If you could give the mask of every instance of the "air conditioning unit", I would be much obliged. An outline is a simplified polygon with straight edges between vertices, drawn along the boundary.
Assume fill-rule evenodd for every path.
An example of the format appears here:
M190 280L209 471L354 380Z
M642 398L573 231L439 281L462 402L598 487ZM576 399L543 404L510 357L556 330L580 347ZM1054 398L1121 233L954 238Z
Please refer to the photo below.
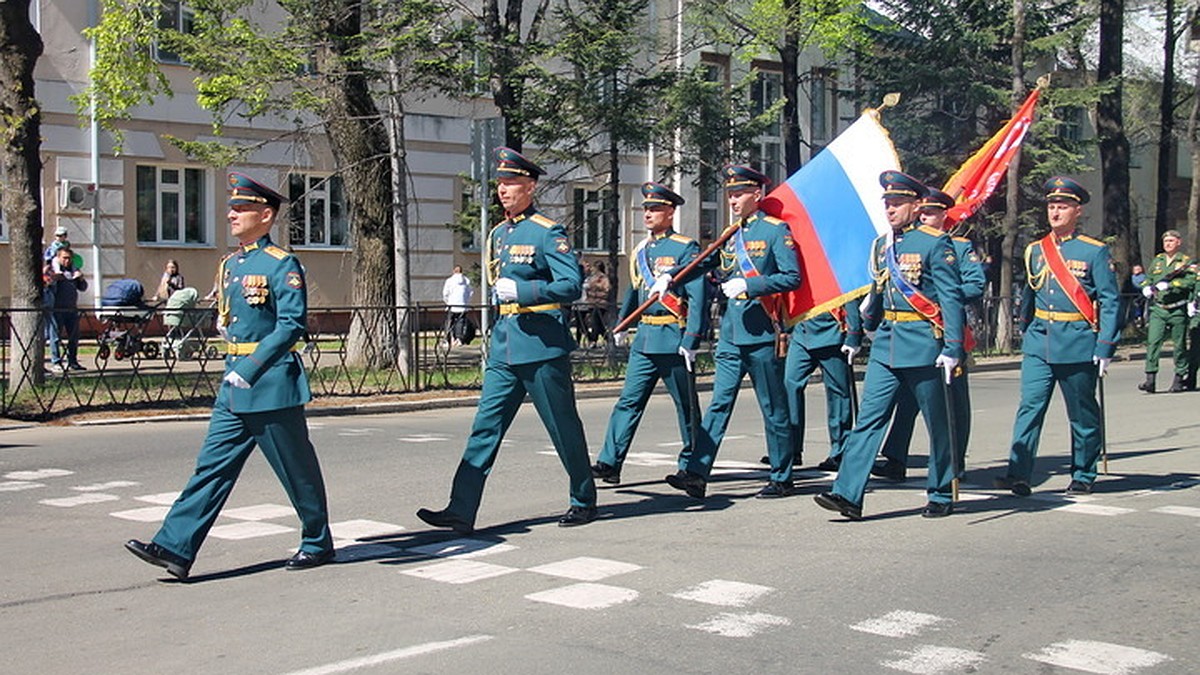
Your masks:
M95 208L97 193L95 184L65 179L60 182L59 190L60 202L60 209L66 211L85 211Z

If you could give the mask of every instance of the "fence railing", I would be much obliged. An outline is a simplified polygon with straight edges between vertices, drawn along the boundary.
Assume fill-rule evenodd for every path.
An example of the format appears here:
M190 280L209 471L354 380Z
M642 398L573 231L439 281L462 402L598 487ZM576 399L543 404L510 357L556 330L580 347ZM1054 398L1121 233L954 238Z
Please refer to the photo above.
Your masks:
M41 419L83 411L118 411L182 408L211 405L224 372L224 342L215 332L215 312L212 308L178 309L150 307L122 309L80 309L76 312L0 309L0 416ZM483 350L487 337L479 331L467 344L460 344L452 325L452 316L442 304L407 307L310 307L303 359L315 397L363 399L437 389L473 389L481 386ZM577 303L570 308L570 325L580 347L572 356L576 381L620 380L628 351L612 343L610 329L616 314L615 307ZM967 315L976 335L976 354L1004 353L1019 349L1020 334L1014 319L1020 307L1004 298L991 296L970 309ZM467 307L466 318L476 328L483 324L484 306ZM50 361L55 351L47 347L50 330L57 332L62 365ZM411 335L400 350L394 335L396 325L408 325ZM70 333L78 329L77 353L71 356ZM1007 322L1007 342L1001 344L1001 324ZM701 356L701 373L710 367L711 359ZM719 308L713 305L714 325Z

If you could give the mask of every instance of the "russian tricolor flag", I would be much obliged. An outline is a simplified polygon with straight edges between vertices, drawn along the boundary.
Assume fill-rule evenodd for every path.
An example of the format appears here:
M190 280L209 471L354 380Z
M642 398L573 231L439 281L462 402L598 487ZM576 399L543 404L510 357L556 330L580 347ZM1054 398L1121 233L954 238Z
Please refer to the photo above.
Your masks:
M899 168L900 162L886 130L879 124L877 111L869 110L808 163L769 193L760 206L763 211L787 222L797 247L803 282L799 289L786 295L784 306L788 325L836 307L865 294L873 283L869 266L872 241L889 230L882 203L883 190L878 177L884 171Z

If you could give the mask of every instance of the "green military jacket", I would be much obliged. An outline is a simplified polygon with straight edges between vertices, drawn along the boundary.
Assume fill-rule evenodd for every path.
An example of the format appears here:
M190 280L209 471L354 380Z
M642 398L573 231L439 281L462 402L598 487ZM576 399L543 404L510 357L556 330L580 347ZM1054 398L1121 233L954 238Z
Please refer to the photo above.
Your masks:
M1185 313L1187 303L1191 297L1196 286L1196 274L1190 257L1178 251L1175 256L1169 259L1164 252L1156 255L1147 271L1143 287L1155 288L1155 292L1150 302L1152 307L1156 307L1174 312ZM1165 290L1158 288L1160 282L1168 285Z
M311 399L309 384L300 356L294 349L307 329L307 294L304 270L295 256L272 243L267 236L245 246L222 260L219 270L219 320L224 326L230 351L225 363L225 373L235 372L252 386L248 389L236 388L223 380L217 397L231 412L238 413L262 412L304 405Z
M707 324L707 302L704 277L696 276L685 283L674 286L671 290L683 304L682 323L660 323L656 322L674 315L662 302L656 302L647 309L642 317L655 317L639 323L631 346L631 350L647 354L677 354L680 346L693 350L698 349ZM698 243L689 237L670 231L661 236L648 238L639 243L630 257L630 273L631 285L625 296L620 313L621 317L628 316L649 297L649 288L654 282L654 277L646 278L639 259L643 258L650 274L657 275L686 265L694 259L700 250Z

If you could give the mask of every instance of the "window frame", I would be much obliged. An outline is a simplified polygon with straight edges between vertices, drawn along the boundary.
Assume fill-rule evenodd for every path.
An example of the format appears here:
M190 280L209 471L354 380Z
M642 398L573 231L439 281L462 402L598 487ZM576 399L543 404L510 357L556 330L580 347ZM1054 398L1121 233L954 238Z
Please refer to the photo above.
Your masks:
M773 184L778 184L786 178L785 174L783 114L781 110L773 129L766 130L755 139L755 145L751 153L751 164L769 178ZM761 114L775 104L783 95L783 75L778 63L761 63L755 65L756 79L752 87L752 109L755 115ZM773 81L774 98L770 97L771 89L764 89L763 83L767 80Z
M159 0L160 8L158 18L159 28L171 29L183 34L190 34L194 25L195 13L185 0ZM188 64L179 55L162 49L157 39L152 46L152 57L155 62L167 65L187 66ZM173 10L174 16L168 16ZM164 25L169 21L171 25Z
M309 172L288 172L286 180L288 205L285 218L289 245L298 250L321 251L346 251L352 248L352 233L346 199L344 181L340 175L335 173ZM311 202L323 198L324 238L326 243L312 243L310 239L313 225L310 220L311 210ZM334 224L332 205L335 201L330 186L336 184L340 190L341 218L344 229L342 236L344 242L337 244L329 243L332 239ZM299 177L303 180L304 190L299 196L303 201L302 205L293 194L293 177ZM304 241L297 241L294 234L298 215L303 217ZM314 179L319 182L315 189L313 183Z
M147 164L139 163L134 166L134 223L136 244L140 247L203 248L214 248L216 236L214 224L216 213L212 201L214 190L213 175L209 168L177 164ZM177 206L177 225L180 236L174 239L164 239L163 202L162 197L164 193L162 175L164 171L177 171L180 175L175 188L164 191L180 195ZM155 197L153 213L156 240L142 240L141 169L153 169L155 173L154 193ZM193 206L201 210L196 218L200 231L201 241L187 241L188 231L187 212ZM195 184L200 188L200 193L189 200L188 193L188 172L198 172L198 179Z
M572 187L571 204L573 219L571 231L572 248L579 253L607 253L608 249L605 244L604 198L609 186L578 184ZM620 189L617 194L618 203L617 208L616 239L619 255L625 251L625 211ZM596 213L601 222L596 234L599 241L595 247L587 246L589 224L587 218L589 213ZM585 199L580 200L581 193ZM588 208L592 204L596 208ZM594 199L587 199L591 195Z

